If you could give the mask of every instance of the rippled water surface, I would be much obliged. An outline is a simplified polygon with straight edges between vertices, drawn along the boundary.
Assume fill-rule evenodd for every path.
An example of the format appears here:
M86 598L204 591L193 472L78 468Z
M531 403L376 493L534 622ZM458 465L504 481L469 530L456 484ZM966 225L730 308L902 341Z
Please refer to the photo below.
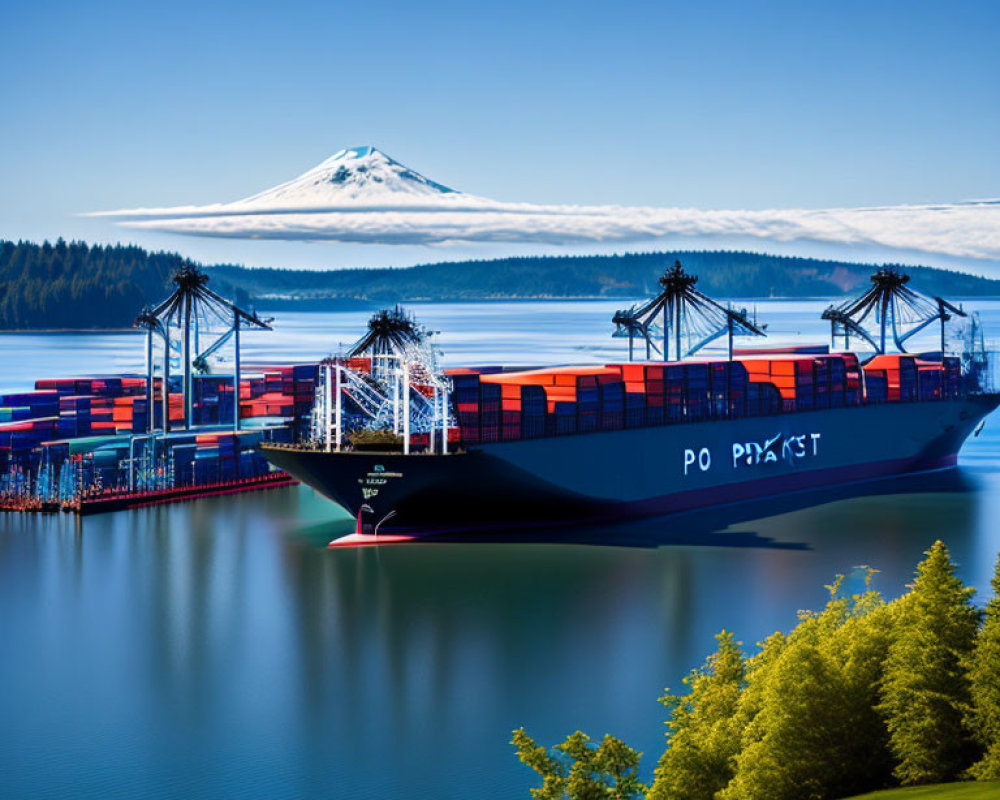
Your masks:
M1000 542L1000 429L995 418L964 449L960 473L894 483L866 496L816 495L821 505L797 509L794 502L680 517L599 532L604 539L650 533L667 543L657 548L532 544L454 544L329 551L323 545L351 525L335 507L301 487L76 519L66 516L0 516L0 798L192 798L525 798L533 776L511 755L510 730L521 725L548 742L581 728L595 735L613 732L646 752L647 772L662 749L663 713L655 699L704 658L720 628L733 629L747 644L794 623L796 609L820 605L830 577L866 563L882 569L877 582L890 595L901 591L922 551L937 537L949 543L964 580L986 589ZM418 305L419 317L438 331L449 363L504 361L552 363L620 358L624 344L605 335L615 303ZM141 369L141 338L131 334L0 335L0 387L17 389L44 375ZM332 351L359 331L368 313L282 314L273 333L247 336L246 360L308 359ZM799 335L821 340L825 329L814 319L825 304L762 302L757 308L777 340ZM1000 303L978 303L988 326L1000 331Z

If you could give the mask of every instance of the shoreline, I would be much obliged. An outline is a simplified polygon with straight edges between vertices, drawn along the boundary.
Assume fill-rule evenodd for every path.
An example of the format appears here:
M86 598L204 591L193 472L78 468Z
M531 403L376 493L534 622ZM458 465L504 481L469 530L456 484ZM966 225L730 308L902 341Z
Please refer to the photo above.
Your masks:
M586 296L533 296L529 297L487 297L471 299L444 299L422 298L394 301L359 301L370 307L377 307L388 304L415 305L450 305L475 304L566 302L566 303L623 302L634 301L632 297ZM109 327L105 328L46 328L0 329L0 335L77 334L101 334L142 333L138 329L131 327ZM782 302L834 302L842 298L825 296L774 296L770 297L732 297L730 301L742 303ZM354 312L362 309L313 308L299 309L276 308L270 309L266 305L256 307L258 311L265 312L322 313L337 313ZM978 296L957 298L955 302L1000 301L1000 295ZM339 302L342 298L331 298L331 302Z

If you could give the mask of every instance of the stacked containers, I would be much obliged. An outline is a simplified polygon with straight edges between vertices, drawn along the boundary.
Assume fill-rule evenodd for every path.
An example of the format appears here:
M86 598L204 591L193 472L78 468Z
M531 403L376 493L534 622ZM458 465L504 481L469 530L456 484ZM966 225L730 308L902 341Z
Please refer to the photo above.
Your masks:
M30 407L24 406L5 406L0 408L0 422L9 422L22 421L31 418L31 411Z
M771 373L772 381L786 401L785 406L787 410L811 410L816 407L815 376L815 360L810 357L791 360L784 360L772 362Z
M576 376L576 391L578 414L578 433L593 432L599 430L600 420L599 416L600 410L600 390L596 380L590 376Z
M640 427L644 425L662 424L664 420L664 409L666 400L664 379L665 367L660 364L629 363L618 365L608 365L620 369L624 383L625 395L625 427Z
M294 412L294 402L292 398L280 392L266 392L248 401L240 401L240 417L292 417Z
M550 435L621 428L624 424L625 386L621 379L621 371L615 367L572 368L546 369L479 374L479 406L476 410L472 400L472 379L460 374L453 374L452 379L458 393L454 398L464 441L476 440L476 422L479 427L478 440L484 442L497 441L491 432L495 418L494 403L498 402L500 439L506 441ZM472 419L478 409L478 420Z
M830 359L825 357L819 357L814 359L813 366L813 385L814 407L817 409L828 409L831 405L830 391L831 379L831 372Z
M646 425L663 425L666 421L667 396L666 383L666 367L659 365L650 365L645 373L646 397Z
M301 437L306 433L315 398L315 388L318 375L318 364L310 363L290 366L266 367L261 375L241 379L239 392L240 418L266 417L283 417L292 419L295 428L294 435ZM223 378L218 387L218 422L223 425L232 418L232 408L230 404L231 382ZM349 359L348 366L355 363L359 370L364 366L366 372L369 365L368 359Z
M148 407L146 398L142 396L124 396L112 398L112 420L115 424L116 433L142 433L146 432L148 425L147 411Z
M858 404L851 401L852 396L856 396L856 390L858 386L858 368L856 355L849 354L833 354L816 357L814 361L814 385L815 407L820 409L835 408ZM849 375L853 378L854 392L849 391Z
M717 418L775 414L784 411L836 408L860 403L862 385L861 370L854 353L828 354L783 354L778 358L750 358L738 361L694 362L663 364L613 364L602 367L557 368L499 372L487 375L480 371L452 370L453 395L462 441L467 443L505 441L548 435L559 435ZM916 397L916 371L911 357L894 357L892 375L869 367L865 373L871 378L870 403ZM946 370L939 390L936 383L926 391L938 396L947 386ZM957 376L950 385L957 387Z
M500 385L501 393L501 438L505 441L517 440L521 438L521 428L522 406L521 397L524 386L516 384L509 384L505 383Z
M829 377L828 400L830 408L838 408L847 405L847 364L841 355L836 355L827 359L829 366Z
M864 377L865 391L864 396L866 404L879 404L888 402L889 398L889 391L887 375L885 370L871 369L865 366L864 373Z
M689 421L701 420L709 417L711 412L710 393L710 372L708 363L695 362L684 364L684 386L685 418Z
M0 408L9 409L19 408L17 415L22 419L56 416L59 410L59 393L54 390L43 390L39 391L20 393L11 393L0 395ZM15 421L13 411L9 411L10 420L2 421Z
M599 383L600 419L600 430L617 430L623 428L625 423L625 384L619 380L613 382Z
M709 407L710 415L715 418L723 418L729 416L745 416L747 407L747 392L748 374L746 368L740 361L730 361L709 363Z
M772 383L778 390L783 402L783 407L785 411L810 410L816 408L815 375L815 358L811 356L799 356L790 358L774 359L749 359L742 362L748 371L750 381Z
M293 414L296 421L297 435L302 436L307 434L310 416L315 400L315 389L318 376L318 364L300 364L283 369L283 392L293 398Z
M647 365L641 364L624 364L620 367L623 379L625 404L624 421L625 427L640 427L646 424L645 408L647 403L646 384L646 373Z
M544 436L546 432L546 422L547 402L544 387L536 385L525 385L520 387L521 391L521 433L523 438L538 438Z
M570 435L578 432L578 424L576 403L571 401L554 401L550 418L552 421L550 430L555 435Z
M942 381L942 393L945 398L957 398L960 392L961 372L961 366L959 357L950 356L942 358L942 366L943 370Z
M501 385L494 383L481 383L480 390L479 431L481 441L485 443L500 441L501 421Z
M170 449L170 457L172 465L175 486L192 485L195 481L195 458L197 450L197 445L193 443L175 443Z
M887 382L887 398L889 402L909 402L915 400L917 396L917 368L915 356L900 354L886 354L875 357L865 364L866 383L869 372L884 372Z
M747 387L747 413L751 416L764 416L782 413L784 409L784 400L778 389L773 383L763 380L755 380L752 375Z
M83 485L94 485L106 491L127 486L129 443L115 440L116 436L145 433L149 424L149 409L144 376L119 375L45 379L36 382L36 391L0 396L0 468L19 468L27 477L43 463L62 463L63 450L82 464ZM191 435L171 436L161 440L171 474L175 467L174 486L258 476L271 470L266 460L253 447L261 435L260 431L214 434L210 443L197 443ZM230 376L195 376L194 390L197 397L194 422L214 422L221 412L231 419L233 395ZM276 371L283 376L286 372L291 380L291 394L280 393L280 405L292 404L310 390L308 369L290 367ZM169 415L173 422L184 418L180 393L169 395ZM160 426L163 384L158 378L154 387L154 422ZM275 440L290 439L288 428L271 432ZM135 442L135 455L141 455L145 442ZM262 395L268 384L262 379L257 388ZM247 395L252 393L249 383L242 382Z
M647 423L647 414L646 412L647 396L645 392L639 392L625 391L625 414L624 421L625 427L630 428L644 427Z
M95 396L91 398L90 406L91 416L91 427L93 432L110 434L117 432L117 424L114 419L114 415L113 406L114 398L110 397Z
M204 425L226 423L232 419L232 377L220 375L202 375L194 376L192 384L193 388L194 423Z
M685 372L683 364L667 364L664 371L666 422L678 422L683 420L685 413Z
M918 375L918 399L923 400L932 400L941 399L943 383L943 367L941 363L917 361Z
M472 444L479 442L480 438L480 380L479 375L469 370L454 370L449 372L452 384L451 399L459 426L460 436L460 442Z
M50 440L57 437L57 431L58 417L47 417L7 423L0 423L0 446L7 449L11 457L20 456L25 456L42 442Z
M846 406L856 406L862 403L862 371L856 353L841 353L837 355L844 366L845 378L845 390L844 401Z
M91 425L91 396L66 395L59 398L59 437L68 437L87 436L92 432Z

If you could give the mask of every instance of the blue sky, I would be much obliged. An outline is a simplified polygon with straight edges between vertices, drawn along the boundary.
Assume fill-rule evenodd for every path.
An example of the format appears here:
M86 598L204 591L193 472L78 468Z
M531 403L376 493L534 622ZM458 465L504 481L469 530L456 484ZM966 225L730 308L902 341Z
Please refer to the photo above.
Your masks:
M109 221L75 217L85 211L234 200L291 178L345 146L370 143L430 177L459 189L503 200L719 208L822 207L950 201L1000 195L1000 4L995 2L677 3L339 3L319 2L24 3L2 0L0 167L0 236L13 238L74 237L176 249L200 259L294 266L403 264L470 255L491 256L499 250L206 240L118 229Z

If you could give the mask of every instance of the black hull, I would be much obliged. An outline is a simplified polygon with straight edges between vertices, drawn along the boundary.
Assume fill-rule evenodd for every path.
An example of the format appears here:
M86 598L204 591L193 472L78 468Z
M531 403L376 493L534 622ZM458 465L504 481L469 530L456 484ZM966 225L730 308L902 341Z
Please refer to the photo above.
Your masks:
M728 419L488 444L451 455L349 452L338 453L270 446L262 448L272 462L360 518L363 532L418 534L611 521L670 513L830 486L922 472L954 466L963 442L1000 401L1000 395L983 395L953 400L886 404L738 419Z

